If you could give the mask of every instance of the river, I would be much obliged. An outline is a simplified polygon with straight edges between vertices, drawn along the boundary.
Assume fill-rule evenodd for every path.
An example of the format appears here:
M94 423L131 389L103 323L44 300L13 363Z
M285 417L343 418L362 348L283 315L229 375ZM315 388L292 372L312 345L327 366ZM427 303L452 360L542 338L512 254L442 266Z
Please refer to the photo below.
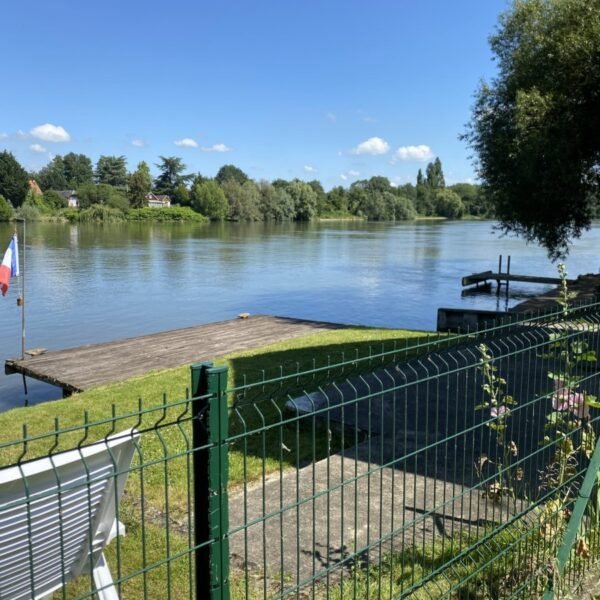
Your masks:
M515 238L495 235L492 222L424 221L399 224L351 222L326 222L310 224L268 224L80 225L37 223L28 225L26 242L27 348L59 349L232 318L241 312L270 314L365 325L418 329L435 329L437 308L446 305L500 310L546 288L542 286L512 285L508 303L493 294L461 297L461 276L474 272L497 268L498 255L512 255L512 273L556 276L556 268L541 249ZM20 355L21 333L20 310L16 305L17 285L14 281L5 299L0 297L0 361ZM599 271L600 224L575 243L567 263L570 276ZM21 376L0 374L0 410L22 405L24 399ZM29 380L29 402L34 403L61 397L58 388ZM12 226L0 223L0 254L4 252L12 233Z

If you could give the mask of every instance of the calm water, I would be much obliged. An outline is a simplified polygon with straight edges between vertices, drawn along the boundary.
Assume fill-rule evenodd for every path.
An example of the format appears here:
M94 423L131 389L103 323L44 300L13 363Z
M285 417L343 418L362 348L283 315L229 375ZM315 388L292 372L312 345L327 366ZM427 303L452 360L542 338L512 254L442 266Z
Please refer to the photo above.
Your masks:
M338 222L306 225L112 225L108 227L54 224L36 224L28 226L27 253L27 347L63 348L232 318L241 312L262 313L379 326L434 330L438 306L458 306L497 309L496 295L461 297L460 277L472 272L497 268L498 254L512 255L512 272L555 276L556 269L541 250L513 238L500 238L492 233L492 222L424 222L398 225ZM5 298L0 297L0 360L20 355L20 314L16 304L16 284ZM570 275L599 271L600 226L596 226L574 245L568 264ZM23 403L21 377L0 375L0 410ZM59 397L58 388L30 381L29 398L32 403ZM545 288L514 284L510 304ZM13 229L0 223L0 253L4 251Z

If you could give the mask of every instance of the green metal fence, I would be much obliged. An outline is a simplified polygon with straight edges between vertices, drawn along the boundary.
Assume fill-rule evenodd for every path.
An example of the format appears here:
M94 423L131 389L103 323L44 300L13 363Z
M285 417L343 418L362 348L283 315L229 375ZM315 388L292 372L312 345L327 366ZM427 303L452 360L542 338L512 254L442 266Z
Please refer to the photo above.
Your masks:
M106 559L121 598L493 598L557 596L577 586L600 554L600 502L598 494L600 411L596 398L599 394L600 304L588 304L563 311L507 320L476 331L377 348L308 365L267 365L257 378L208 364L193 365L189 398L145 407L120 415L116 407L110 417L65 428L59 422L34 435L24 428L22 438L0 445L1 465L23 467L42 455L55 457L132 427L139 432L125 492L114 508L126 531L105 548ZM56 598L86 598L94 595L93 573L90 568L72 582L65 572ZM3 503L0 487L0 540L2 535L2 512L14 508ZM96 483L90 476L79 483L85 491ZM0 566L8 553L0 548Z

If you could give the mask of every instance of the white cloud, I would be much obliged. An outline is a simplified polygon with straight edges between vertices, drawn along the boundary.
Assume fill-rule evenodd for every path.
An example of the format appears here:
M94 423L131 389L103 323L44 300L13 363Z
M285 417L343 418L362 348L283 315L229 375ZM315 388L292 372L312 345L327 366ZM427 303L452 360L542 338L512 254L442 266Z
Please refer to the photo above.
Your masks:
M333 112L328 112L327 114L326 112L326 117L329 121L334 122L336 122L337 118L337 115Z
M316 168L312 166L308 165L304 165L304 171L308 172L306 173L311 173L316 172Z
M395 181L390 181L390 183L391 187L396 188L398 187L398 183L394 182Z
M349 178L344 174L340 174L340 178L345 181Z
M177 140L173 143L177 146L180 147L193 148L197 148L198 144L194 139L190 138L182 138L184 139Z
M358 177L360 174L360 172L356 170L352 170L352 169L348 171L348 175L349 175L353 177Z
M54 125L47 122L46 124L40 125L31 129L30 134L35 138L48 142L68 142L71 138L70 134L61 126Z
M8 134L3 132L0 132L0 139L4 139L8 138Z
M232 149L226 145L222 143L218 143L220 144L215 144L209 147L202 147L202 151L207 152L216 152L221 153L230 152Z
M363 117L363 122L368 123L373 123L377 122L377 119L368 115Z
M47 151L46 148L41 145L37 143L35 143L31 145L30 148L33 152L40 153L44 153Z
M357 147L352 150L352 154L361 155L361 154L380 155L385 154L389 151L390 147L388 143L381 138L377 137L372 137L367 140L359 144Z
M132 140L131 139L131 144L136 147L145 147L146 145L145 141L141 139L137 138Z
M398 148L393 156L397 160L409 161L411 160L420 161L426 161L432 159L434 155L430 147L426 145L419 145L415 146L406 146Z

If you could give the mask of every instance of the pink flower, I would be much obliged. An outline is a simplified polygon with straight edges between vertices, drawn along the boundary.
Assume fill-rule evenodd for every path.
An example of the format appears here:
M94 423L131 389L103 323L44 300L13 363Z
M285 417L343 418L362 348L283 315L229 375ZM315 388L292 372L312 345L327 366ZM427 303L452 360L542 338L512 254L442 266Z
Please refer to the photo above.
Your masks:
M496 406L492 406L490 410L490 416L493 418L501 417L506 414L508 410L506 406L504 405L503 405Z
M552 406L554 410L561 412L571 412L580 419L589 417L589 407L585 403L585 396L584 392L577 392L565 387L565 382L560 379L554 379L555 392L552 396Z

